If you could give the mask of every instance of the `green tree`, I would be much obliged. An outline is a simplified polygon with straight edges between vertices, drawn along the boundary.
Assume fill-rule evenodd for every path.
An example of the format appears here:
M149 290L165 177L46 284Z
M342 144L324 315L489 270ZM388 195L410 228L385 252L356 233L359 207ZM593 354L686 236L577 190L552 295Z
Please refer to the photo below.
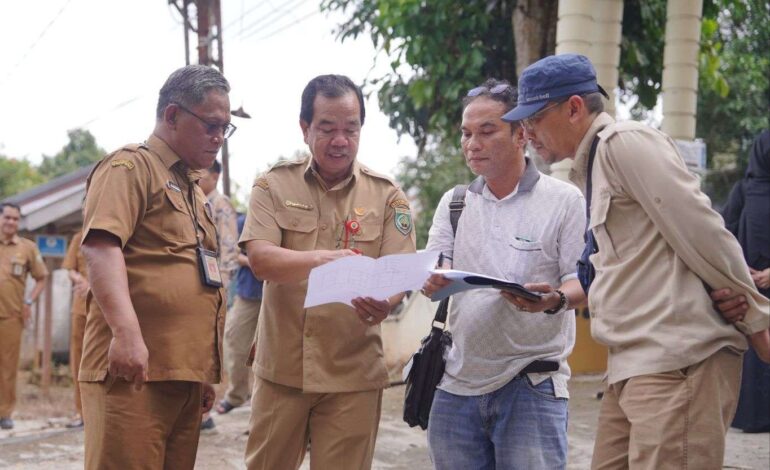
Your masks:
M53 178L61 175L69 173L79 168L86 166L99 160L107 153L97 145L94 137L88 130L78 129L68 131L69 141L55 156L44 156L42 162L39 167L39 172L47 179Z
M44 177L40 175L36 168L27 161L10 158L0 155L0 200L28 189L45 181Z

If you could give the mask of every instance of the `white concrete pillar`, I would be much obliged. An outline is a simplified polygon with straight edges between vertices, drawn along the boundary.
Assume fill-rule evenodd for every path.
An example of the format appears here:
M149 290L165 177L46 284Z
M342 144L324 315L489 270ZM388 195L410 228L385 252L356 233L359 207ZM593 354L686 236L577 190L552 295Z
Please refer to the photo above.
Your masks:
M609 98L605 105L605 111L612 116L615 117L615 102L620 56L620 46L622 35L623 0L594 0L594 38L591 50L590 58L596 70L598 83L607 91Z
M664 56L664 67L662 81L663 103L663 115L662 130L675 139L694 140L695 134L698 82L698 60L703 0L669 0L667 6L667 17Z

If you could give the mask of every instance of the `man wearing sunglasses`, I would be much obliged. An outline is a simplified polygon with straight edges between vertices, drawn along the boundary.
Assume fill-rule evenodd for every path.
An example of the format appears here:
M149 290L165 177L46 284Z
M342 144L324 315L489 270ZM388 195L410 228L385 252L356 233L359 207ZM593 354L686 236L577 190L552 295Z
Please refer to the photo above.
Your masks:
M755 289L740 247L700 189L698 180L688 171L672 139L658 131L637 122L617 122L603 111L602 90L597 84L594 68L585 56L569 54L546 57L526 68L519 80L519 105L502 119L521 123L530 144L548 163L574 158L570 179L585 192L590 211L588 239L596 274L592 283L586 282L594 338L609 347L607 382L599 418L592 465L593 469L626 468L682 468L721 469L726 433L736 406L740 381L742 352L747 348L747 335L764 360L770 360L770 303Z
M88 178L82 248L91 282L82 362L79 373L85 429L85 469L129 468L194 468L202 413L209 411L215 399L211 383L219 383L222 367L222 334L226 301L217 262L217 234L205 194L197 184L204 170L212 165L224 141L235 129L230 123L229 84L219 72L209 66L191 65L174 71L160 90L154 131L145 143L125 146L101 160Z
M468 166L478 176L467 189L464 208L454 233L449 219L454 190L450 189L441 200L435 214L426 249L442 252L445 267L486 274L516 282L543 294L540 301L523 306L519 299L497 289L477 289L454 294L448 318L453 339L444 374L435 395L429 419L428 438L431 457L436 469L558 469L566 467L567 447L567 382L571 372L566 360L575 343L575 315L570 305L581 304L584 298L574 268L583 247L584 203L578 188L540 173L531 159L524 156L525 141L522 127L502 121L500 117L516 106L516 89L507 83L492 79L469 91L463 102L461 146ZM452 282L440 275L432 275L423 287L428 296Z

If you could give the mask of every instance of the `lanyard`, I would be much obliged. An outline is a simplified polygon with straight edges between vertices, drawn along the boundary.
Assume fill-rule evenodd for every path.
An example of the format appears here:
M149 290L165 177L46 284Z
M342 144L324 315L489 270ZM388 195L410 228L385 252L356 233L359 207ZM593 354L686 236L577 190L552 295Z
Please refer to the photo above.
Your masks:
M188 198L183 195L183 199L186 207L190 213L190 218L193 226L197 247L203 249L202 243L198 234L198 229L199 225L197 215L195 200L195 195L193 190L194 182L188 181ZM176 183L180 188L182 187L177 178L177 175L172 171L172 175ZM205 236L205 229L201 227L201 228ZM190 199L190 203L188 204L188 199ZM216 249L219 250L219 245ZM218 245L218 239L216 244Z

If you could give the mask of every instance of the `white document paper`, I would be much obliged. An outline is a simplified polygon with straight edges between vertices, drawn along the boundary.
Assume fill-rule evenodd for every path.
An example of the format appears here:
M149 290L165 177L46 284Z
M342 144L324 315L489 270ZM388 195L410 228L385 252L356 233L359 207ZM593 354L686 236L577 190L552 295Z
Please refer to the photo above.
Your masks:
M511 292L522 297L532 300L537 300L541 295L540 293L527 290L522 285L503 279L476 273L457 270L437 269L433 269L430 273L440 274L453 282L442 289L434 293L431 297L432 301L442 300L447 297L456 293L471 289L484 288L495 288Z
M364 256L347 256L317 267L311 270L308 281L308 287L304 308L335 302L339 302L352 306L351 300L358 297L370 297L381 301L398 293L421 288L435 266L438 258L438 252L423 252L417 253L388 255L377 259Z

